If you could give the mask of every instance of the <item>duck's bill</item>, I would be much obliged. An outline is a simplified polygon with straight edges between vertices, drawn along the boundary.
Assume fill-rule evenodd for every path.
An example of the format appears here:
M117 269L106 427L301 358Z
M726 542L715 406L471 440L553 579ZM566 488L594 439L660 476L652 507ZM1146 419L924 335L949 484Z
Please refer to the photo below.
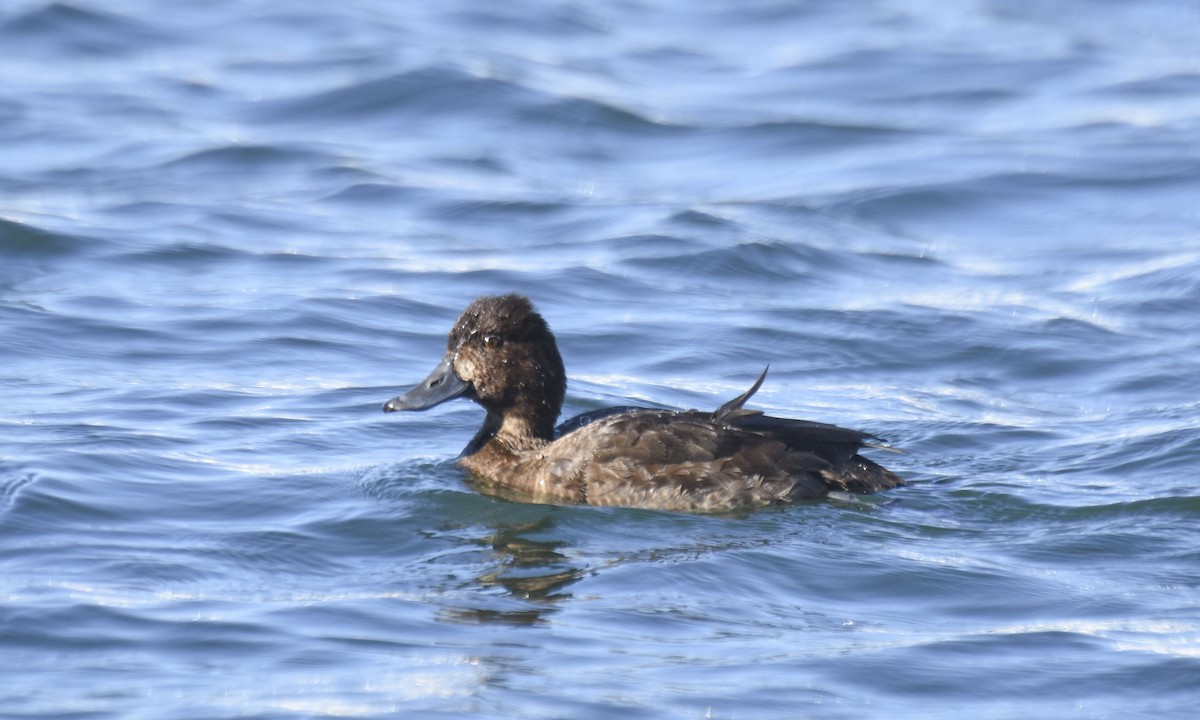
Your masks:
M383 407L384 412L407 410L423 410L466 394L471 390L470 384L460 379L455 373L452 366L452 356L448 354L428 377L409 391L386 402Z

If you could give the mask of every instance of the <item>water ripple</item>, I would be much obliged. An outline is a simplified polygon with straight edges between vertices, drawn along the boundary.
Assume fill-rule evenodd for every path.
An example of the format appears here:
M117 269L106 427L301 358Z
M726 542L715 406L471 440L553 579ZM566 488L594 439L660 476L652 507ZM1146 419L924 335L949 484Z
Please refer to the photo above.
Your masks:
M1025 4L1000 11L975 3L628 3L585 7L526 0L500 7L460 1L436 8L377 0L298 7L275 1L180 4L167 15L149 0L23 3L0 11L0 154L0 393L0 632L4 637L2 708L19 716L381 716L400 709L419 717L862 717L1153 716L1193 716L1198 629L1195 356L1198 294L1195 10L1185 2ZM523 504L485 494L452 462L484 419L470 402L384 416L379 404L430 371L459 310L480 293L528 293L553 325L568 370L567 414L613 405L712 408L745 389L768 361L772 372L753 404L773 414L832 422L880 434L908 453L875 455L911 482L897 491L727 517Z

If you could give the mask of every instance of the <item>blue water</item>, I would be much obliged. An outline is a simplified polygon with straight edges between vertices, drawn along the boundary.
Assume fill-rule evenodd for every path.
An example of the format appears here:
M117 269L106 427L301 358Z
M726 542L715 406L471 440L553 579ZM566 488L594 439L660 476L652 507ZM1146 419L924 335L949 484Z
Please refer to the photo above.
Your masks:
M1192 0L682 2L391 2L11 0L0 6L0 669L0 716L7 718L1191 718L1200 699L1200 7ZM476 295L514 290L532 296L557 333L570 376L568 414L612 404L715 408L772 365L756 407L878 433L908 454L873 454L912 483L888 494L727 517L519 504L477 494L451 462L482 420L470 402L385 417L380 404L433 369L455 316Z

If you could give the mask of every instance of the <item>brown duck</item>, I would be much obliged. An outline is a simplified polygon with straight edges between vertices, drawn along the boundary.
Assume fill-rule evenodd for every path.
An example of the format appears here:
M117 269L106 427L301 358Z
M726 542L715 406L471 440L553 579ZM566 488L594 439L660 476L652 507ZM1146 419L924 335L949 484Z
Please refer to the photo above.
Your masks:
M764 381L766 370L748 391L711 412L617 407L586 413L555 427L565 396L566 375L553 333L526 297L513 294L478 298L468 306L449 333L446 356L421 384L384 404L383 411L422 410L457 397L471 398L487 411L484 423L458 460L489 491L534 502L629 506L693 512L723 512L818 498L833 492L867 493L900 486L904 480L857 452L861 447L876 447L870 434L815 422L771 417L742 407Z

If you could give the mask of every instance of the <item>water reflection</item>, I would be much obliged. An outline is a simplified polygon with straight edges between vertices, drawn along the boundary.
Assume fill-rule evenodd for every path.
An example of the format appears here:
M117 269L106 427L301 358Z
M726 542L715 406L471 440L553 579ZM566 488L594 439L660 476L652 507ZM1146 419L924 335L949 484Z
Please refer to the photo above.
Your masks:
M531 522L494 524L493 532L479 539L479 544L490 547L493 553L492 567L475 579L475 583L483 592L474 597L483 606L447 609L447 620L458 622L529 625L543 622L548 614L554 612L558 604L573 597L565 588L581 578L587 570L574 564L561 550L567 544L564 540L544 539L555 526L554 517L546 516Z

